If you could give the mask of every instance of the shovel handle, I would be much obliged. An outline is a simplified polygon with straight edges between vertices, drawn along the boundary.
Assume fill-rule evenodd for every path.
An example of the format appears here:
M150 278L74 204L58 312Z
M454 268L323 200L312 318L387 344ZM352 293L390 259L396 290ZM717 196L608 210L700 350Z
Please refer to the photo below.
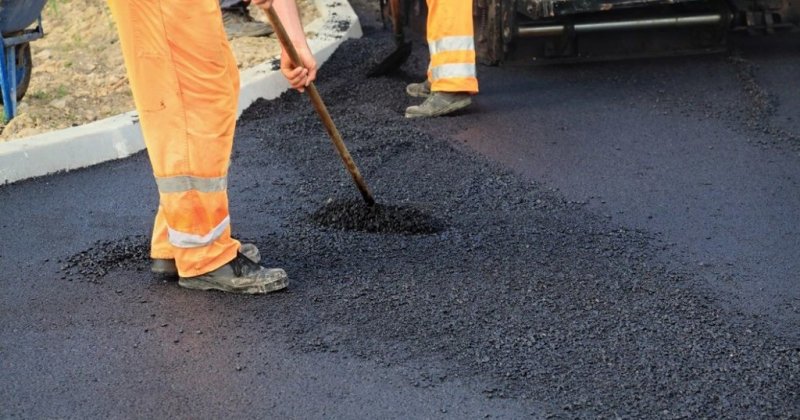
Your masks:
M305 89L309 96L314 107L317 112L344 164L354 181L362 196L368 205L374 205L375 201L367 185L344 143L341 136L332 119L313 82L311 82ZM271 6L265 9L266 14L276 33L282 45L295 65L302 65L299 55L274 9Z

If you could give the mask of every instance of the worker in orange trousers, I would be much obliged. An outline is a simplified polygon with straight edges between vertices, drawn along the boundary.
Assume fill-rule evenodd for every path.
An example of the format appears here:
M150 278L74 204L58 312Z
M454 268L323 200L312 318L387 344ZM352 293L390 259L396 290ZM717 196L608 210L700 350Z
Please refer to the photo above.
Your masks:
M472 7L472 0L427 0L428 11L427 24L427 38L430 54L430 61L427 80L421 83L413 83L407 86L406 91L410 96L427 98L421 105L408 107L405 114L407 118L430 117L445 115L464 108L471 104L471 96L478 93Z
M269 269L259 265L259 253L254 245L242 245L231 236L231 222L228 210L227 177L236 120L239 91L239 71L224 30L218 0L108 0L117 27L129 80L160 198L151 244L152 272L179 276L179 284L186 288L256 294L280 290L288 284L287 274L280 268ZM281 70L292 87L301 91L316 77L316 62L307 44L294 0L252 0L254 4L264 8L273 7L282 20L303 62L293 64L284 51L281 56Z

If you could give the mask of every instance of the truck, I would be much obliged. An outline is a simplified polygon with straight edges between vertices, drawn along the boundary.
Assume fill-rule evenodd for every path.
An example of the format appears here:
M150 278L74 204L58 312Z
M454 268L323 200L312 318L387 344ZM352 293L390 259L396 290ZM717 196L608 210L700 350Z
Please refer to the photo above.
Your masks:
M485 64L496 64L513 61L532 61L543 63L691 54L720 52L726 49L731 35L738 32L754 35L768 35L786 32L800 32L800 0L473 0L476 49L478 61ZM424 31L426 11L425 0L402 0L407 23L413 30Z

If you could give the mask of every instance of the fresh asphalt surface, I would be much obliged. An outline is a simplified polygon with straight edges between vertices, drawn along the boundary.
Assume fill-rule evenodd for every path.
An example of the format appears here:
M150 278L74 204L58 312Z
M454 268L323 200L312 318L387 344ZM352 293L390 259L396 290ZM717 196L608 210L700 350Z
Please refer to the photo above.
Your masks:
M538 68L480 68L482 91L471 111L434 121L406 121L401 112L414 101L404 96L403 86L424 72L424 51L418 50L404 69L388 78L364 80L369 63L391 50L391 41L364 22L367 39L347 42L322 69L319 87L355 159L381 205L381 216L404 213L430 229L418 230L390 217L382 223L414 233L359 231L375 223L345 224L360 199L305 97L290 92L277 101L256 103L241 119L229 178L234 234L260 246L266 264L284 266L292 280L287 291L258 297L188 291L147 272L147 240L157 199L146 154L73 172L0 187L1 280L0 285L0 418L100 417L423 418L631 417L642 418L794 418L800 416L800 283L796 274L800 259L800 115L798 38L767 44L744 40L729 55Z
M734 309L771 317L779 333L800 339L800 165L800 34L779 38L735 38L729 55L539 68L482 68L484 94L478 97L478 106L451 126L455 137L479 153L542 185L560 190L565 199L587 204L587 208L617 224L654 233L671 250L662 256L676 263L673 267L707 279L705 283L720 292L719 300L732 302ZM431 124L436 133L443 127Z

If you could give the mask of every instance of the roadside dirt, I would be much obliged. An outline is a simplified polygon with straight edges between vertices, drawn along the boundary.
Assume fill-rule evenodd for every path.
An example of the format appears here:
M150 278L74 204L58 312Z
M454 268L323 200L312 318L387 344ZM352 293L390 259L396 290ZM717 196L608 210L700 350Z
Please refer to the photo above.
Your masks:
M22 138L54 130L80 125L132 110L134 106L128 85L122 55L118 45L116 29L106 2L98 0L62 0L49 2L43 11L42 17L45 37L31 43L33 62L32 78L26 95L18 104L18 116L7 124L0 122L0 142ZM248 38L232 40L231 44L241 69L247 69L279 54L278 40L273 35L265 38ZM308 24L319 16L312 0L297 0L303 24ZM256 19L267 21L262 11L251 7L251 13Z

